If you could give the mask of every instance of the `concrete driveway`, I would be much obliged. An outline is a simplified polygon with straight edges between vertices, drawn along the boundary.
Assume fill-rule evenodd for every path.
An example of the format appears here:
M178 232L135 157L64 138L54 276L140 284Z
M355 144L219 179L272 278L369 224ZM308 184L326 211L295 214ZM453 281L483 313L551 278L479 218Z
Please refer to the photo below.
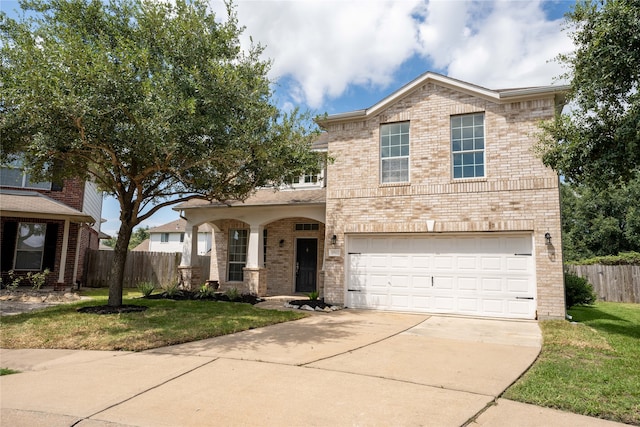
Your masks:
M550 410L495 400L535 359L540 349L541 335L537 323L345 310L217 338L137 353L54 350L0 350L0 365L24 371L20 374L0 377L2 426L76 426L81 427L246 425L251 426L409 426L513 425L513 413L531 421L546 416L551 420L562 420ZM586 425L609 425L606 421L568 414L570 423Z

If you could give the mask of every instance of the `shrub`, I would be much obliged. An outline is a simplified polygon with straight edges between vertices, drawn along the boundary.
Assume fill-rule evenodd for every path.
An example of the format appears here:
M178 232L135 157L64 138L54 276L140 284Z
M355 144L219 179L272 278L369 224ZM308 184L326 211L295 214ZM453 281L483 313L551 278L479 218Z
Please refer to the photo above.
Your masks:
M173 297L178 295L182 295L182 293L177 282L172 282L161 286L166 297Z
M591 305L597 300L592 285L585 279L570 273L565 273L565 303L567 308L577 305Z
M307 294L308 298L312 301L314 301L318 300L319 296L319 293L317 291L313 291Z
M2 284L2 287L6 287L7 289L14 290L18 287L22 279L23 278L17 275L16 275L14 271L10 270L8 273L9 282L5 284Z
M237 288L234 287L229 289L225 292L225 294L230 301L234 301L235 300L240 299L241 295Z
M45 284L46 280L46 278L50 272L48 268L44 270L44 271L36 273L30 272L27 273L27 277L30 281L32 285L32 288L38 290Z
M145 281L146 282L141 282L137 284L137 288L139 292L141 292L144 297L146 297L150 296L155 289L156 288L155 284L151 282Z
M203 283L205 284L201 285L198 291L197 298L201 298L202 299L211 297L215 294L215 290L212 286L211 288L207 283Z

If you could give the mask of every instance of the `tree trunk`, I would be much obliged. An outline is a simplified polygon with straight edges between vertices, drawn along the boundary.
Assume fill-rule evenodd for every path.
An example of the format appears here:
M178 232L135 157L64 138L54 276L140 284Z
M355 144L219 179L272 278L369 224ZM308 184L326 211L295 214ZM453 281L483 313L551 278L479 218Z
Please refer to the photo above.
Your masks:
M123 284L125 265L128 252L128 247L134 226L122 220L114 250L114 256L111 268L111 275L110 279L108 305L110 306L117 307L122 305Z

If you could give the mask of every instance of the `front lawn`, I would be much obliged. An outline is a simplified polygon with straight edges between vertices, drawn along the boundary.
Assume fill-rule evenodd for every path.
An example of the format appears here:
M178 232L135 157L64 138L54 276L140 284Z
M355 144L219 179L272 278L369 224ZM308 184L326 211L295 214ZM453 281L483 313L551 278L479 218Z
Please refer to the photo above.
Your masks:
M266 310L242 303L198 301L148 300L139 298L139 292L125 291L123 303L148 306L146 311L134 313L102 315L78 313L77 308L106 303L107 290L89 290L88 293L94 300L73 304L65 304L34 312L3 317L0 326L0 347L9 349L34 348L101 350L123 350L138 351L209 338L302 318L307 314L290 311Z
M576 324L565 321L544 321L540 323L543 334L544 342L541 354L530 370L506 392L503 397L518 401L626 423L640 425L640 305L616 303L598 302L594 307L576 307L568 311Z

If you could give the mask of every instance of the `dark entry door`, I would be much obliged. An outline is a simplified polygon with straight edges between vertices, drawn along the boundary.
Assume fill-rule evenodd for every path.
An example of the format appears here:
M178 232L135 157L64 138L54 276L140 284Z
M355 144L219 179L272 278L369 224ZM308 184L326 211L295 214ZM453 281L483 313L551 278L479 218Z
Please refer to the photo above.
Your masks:
M312 292L316 290L317 255L317 239L298 239L296 246L296 292Z

